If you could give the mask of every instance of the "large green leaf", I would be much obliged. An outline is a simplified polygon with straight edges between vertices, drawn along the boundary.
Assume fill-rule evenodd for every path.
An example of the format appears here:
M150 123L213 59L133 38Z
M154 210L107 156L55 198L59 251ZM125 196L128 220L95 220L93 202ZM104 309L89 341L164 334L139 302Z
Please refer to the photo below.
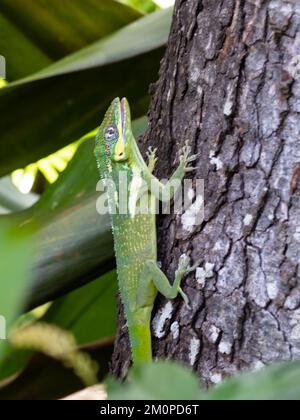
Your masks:
M36 250L34 243L34 238L35 228L32 224L24 225L21 218L14 216L10 217L2 216L0 219L0 292L0 360L9 352L7 340L3 341L2 336L3 332L8 336L9 329L22 309L25 303L25 299L29 291L30 282L32 275L32 257Z
M140 102L146 96L150 82L156 80L160 60L162 56L162 47L167 40L171 19L170 9L151 14L118 31L113 35L95 43L65 58L32 77L11 84L0 90L0 175L27 164L53 152L83 135L99 124L109 102L116 96L127 96L132 104L133 116L145 111L145 101L141 110Z
M110 400L133 400L137 399L146 400L194 400L285 400L300 400L300 361L281 364L276 364L260 371L240 374L233 378L226 380L221 384L212 388L207 392L201 390L197 378L186 368L174 363L166 362L162 362L134 367L131 371L128 379L124 385L111 378L108 382L108 395Z
M57 325L63 329L70 331L74 334L77 343L81 345L112 337L114 336L117 322L116 297L117 291L117 280L116 271L111 271L97 280L59 299L53 303L43 318L45 322Z
M155 3L151 0L118 0L123 3L131 6L148 13L152 12L159 9L159 8L156 3Z
M160 11L144 17L117 31L113 34L82 49L60 60L38 73L23 80L10 85L10 87L17 87L25 83L41 81L46 78L83 71L119 62L119 61L135 57L161 47L166 43L171 21L171 9Z
M52 304L41 320L53 324L71 332L79 345L86 345L101 340L107 340L112 338L115 334L117 313L116 306L116 296L117 288L116 273L113 271L96 280L61 298ZM2 381L23 370L33 354L31 351L22 351L13 349L10 345L7 345L0 363L0 389ZM32 322L36 321L33 317Z
M8 329L20 310L24 303L26 291L30 277L30 272L32 257L35 250L33 238L33 227L26 226L22 226L19 219L13 220L3 216L0 221L0 281L1 291L0 295L1 339L4 327ZM0 340L0 358L3 353L5 346L2 340ZM6 325L2 324L4 319Z
M57 296L96 278L104 272L108 271L114 266L112 237L110 229L110 221L108 216L99 216L96 211L96 201L98 197L96 188L99 178L93 153L94 145L94 135L81 145L69 166L56 183L52 185L36 205L23 214L24 220L39 220L41 227L37 233L38 251L33 260L34 268L33 272L34 278L30 306L36 306Z
M297 361L292 363L276 364L257 372L247 373L228 380L222 384L214 388L203 397L208 400L277 400L300 400L300 362Z
M39 354L33 356L29 363L19 376L12 378L11 383L0 383L0 400L39 400L60 399L70 394L80 390L83 386L81 382L71 369L67 369L58 362L45 356ZM108 373L113 345L112 340L105 340L96 343L90 346L85 346L81 349L85 352L89 354L92 359L98 362L100 369L98 376L100 384Z
M26 0L1 0L0 7L0 53L6 57L7 63L7 75L9 80L14 80L21 77L27 76L47 66L53 62L96 41L139 18L143 15L136 10L121 4L113 0Z
M147 364L136 366L131 370L128 378L125 384L122 384L113 379L108 380L108 396L110 400L195 400L200 398L200 390L198 378L191 370L183 366L173 362L160 361L151 364Z
M4 16L0 6L0 54L4 56L6 60L6 76L8 80L14 80L26 76L43 68L51 64L52 62L48 56L34 44L34 42L30 39L17 27Z

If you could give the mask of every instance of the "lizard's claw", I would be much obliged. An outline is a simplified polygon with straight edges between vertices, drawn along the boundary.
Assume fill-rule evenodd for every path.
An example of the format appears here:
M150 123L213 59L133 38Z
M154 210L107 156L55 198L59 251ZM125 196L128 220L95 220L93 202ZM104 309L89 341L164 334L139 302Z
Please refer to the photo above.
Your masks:
M203 259L200 259L196 261L193 266L192 266L187 269L187 273L190 273L196 271L197 268L200 267L200 266L203 261Z
M199 168L195 167L186 167L185 170L186 173L193 172L197 170Z
M188 159L191 153L191 147L187 145L183 147L182 154L180 158L181 161L187 163L188 163Z
M195 154L188 157L187 162L190 163L195 161L199 158L197 157L200 157L200 153L196 154Z
M183 299L185 304L190 311L192 309L189 298L188 297L183 291L180 286L178 290L178 291L181 296Z
M154 149L152 146L149 146L147 151L147 155L149 158L154 157L156 156L157 148Z
M184 169L186 173L192 172L196 170L198 169L194 167L189 167L188 165L193 162L196 161L199 156L199 154L197 154L191 155L191 147L187 145L183 147L183 152L180 158L181 164L185 165L184 166Z
M190 266L190 262L191 258L190 259L191 253L191 251L186 252L188 253L182 255L179 259L178 269L186 274L190 273L194 271L199 267L202 262L202 259L197 260L192 266Z
M157 149L157 148L154 149L151 145L148 149L147 154L147 156L149 160L148 169L149 167L150 172L153 172L156 163L158 159L156 155Z

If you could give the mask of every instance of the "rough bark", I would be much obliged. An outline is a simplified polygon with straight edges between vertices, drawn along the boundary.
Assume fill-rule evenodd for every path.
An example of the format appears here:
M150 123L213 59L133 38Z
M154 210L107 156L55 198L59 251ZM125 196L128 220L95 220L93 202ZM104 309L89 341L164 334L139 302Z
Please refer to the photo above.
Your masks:
M300 133L300 81L291 64L300 50L300 0L177 0L175 8L172 28L167 50L161 65L159 80L153 90L149 129L143 140L144 145L159 146L158 177L164 178L173 171L186 138L194 151L200 153L196 177L205 180L205 221L192 232L184 231L180 216L162 216L159 221L159 251L164 270L172 280L180 254L191 250L193 260L201 259L201 279L192 274L186 280L183 287L192 302L192 310L188 309L179 298L172 303L159 296L154 313L153 328L153 344L155 356L180 360L192 366L207 384L219 382L223 378L244 369L256 369L278 360L288 360L300 357ZM130 358L126 332L122 317L113 360L113 372L124 377Z

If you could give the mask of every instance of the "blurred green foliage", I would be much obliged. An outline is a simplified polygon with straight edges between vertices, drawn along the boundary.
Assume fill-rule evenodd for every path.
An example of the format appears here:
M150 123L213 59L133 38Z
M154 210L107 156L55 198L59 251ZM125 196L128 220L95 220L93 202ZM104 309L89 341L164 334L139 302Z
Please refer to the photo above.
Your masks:
M27 293L30 285L31 271L31 262L32 256L36 251L33 236L36 228L31 224L25 224L24 226L18 217L7 219L4 215L0 220L0 275L1 282L0 305L1 316L5 316L7 330L15 319L21 309L22 301L22 297ZM1 357L1 351L3 347L0 344L0 359Z
M108 378L107 385L108 396L110 400L196 400L200 398L200 392L199 381L195 374L188 368L173 362L167 362L159 361L152 364L148 364L142 365L132 368L124 385L113 378Z
M159 9L158 5L154 2L151 0L118 0L125 4L129 5L145 12L148 13L152 12Z
M225 380L222 384L214 387L207 391L200 383L195 374L191 372L190 368L171 362L164 362L160 361L155 363L132 368L125 384L119 382L111 378L107 382L108 398L111 400L207 400L233 400L237 401L248 400L300 400L300 362L277 364L263 369L257 372L246 373L238 375L234 378Z

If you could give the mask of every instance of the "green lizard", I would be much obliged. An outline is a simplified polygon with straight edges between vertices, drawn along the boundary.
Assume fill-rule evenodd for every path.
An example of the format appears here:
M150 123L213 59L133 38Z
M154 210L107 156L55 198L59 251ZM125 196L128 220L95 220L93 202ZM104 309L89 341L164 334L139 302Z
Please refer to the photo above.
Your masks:
M186 173L194 170L188 164L196 159L197 155L190 156L189 148L185 147L179 166L167 184L162 184L152 174L157 159L154 150L149 149L149 166L145 163L132 132L130 110L127 100L117 98L112 102L98 131L96 138L95 154L101 179L115 183L115 189L108 188L108 199L112 221L119 287L124 308L128 327L133 361L135 364L152 361L151 333L150 328L151 314L156 296L158 291L167 298L174 299L179 293L188 305L188 299L180 287L183 276L196 269L197 264L189 268L189 258L181 258L175 276L174 285L170 284L167 278L157 265L157 246L155 213L156 199L169 200L175 195L176 189L168 188L177 180L179 186ZM119 197L125 190L128 191L127 212L117 211ZM136 204L146 194L148 212L136 214ZM141 187L142 182L147 185L147 192L143 191ZM120 173L126 174L126 178L120 178ZM128 179L127 185L120 179ZM171 191L171 196L165 192Z

